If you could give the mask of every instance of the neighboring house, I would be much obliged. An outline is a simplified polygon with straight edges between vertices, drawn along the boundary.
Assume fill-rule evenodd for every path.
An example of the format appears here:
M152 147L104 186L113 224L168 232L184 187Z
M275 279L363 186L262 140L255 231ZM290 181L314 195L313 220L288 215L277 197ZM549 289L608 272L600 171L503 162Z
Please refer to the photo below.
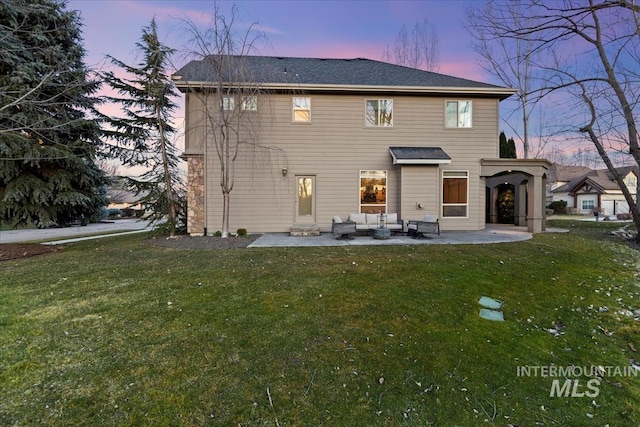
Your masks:
M140 200L143 196L127 190L117 189L108 189L107 194L109 202L107 207L117 209L128 209L141 210L142 206Z
M138 194L129 190L125 187L124 178L118 177L113 180L112 185L107 190L107 195L108 203L107 208L112 209L118 209L122 210L124 216L142 215L144 209L140 201L148 192L145 192Z
M553 164L549 174L550 192L553 201L563 200L567 202L568 211L578 214L592 214L596 209L603 215L630 214L629 206L620 188L607 169L601 169L595 170L583 167L558 165ZM631 167L624 167L616 169L624 178L625 184L635 199L637 181L637 168Z
M188 63L173 76L174 83L185 94L186 116L185 156L188 166L188 230L191 235L211 234L221 229L223 204L220 186L220 168L207 113L212 108L225 109L241 105L245 108L245 119L255 121L251 131L255 139L242 146L234 163L235 181L230 197L230 231L245 227L249 232L287 232L302 227L329 232L333 215L346 216L350 213L397 213L404 221L421 219L426 213L438 215L442 230L481 230L492 217L494 189L507 175L517 173L514 184L518 189L521 223L534 232L544 231L544 217L546 174L550 163L545 160L499 159L499 102L516 92L512 89L366 59L289 58L249 56L245 57L210 57ZM216 93L214 65L218 59L239 61L261 85L258 95L240 97L233 85L223 81L224 94Z
M591 168L584 166L560 165L560 164L553 163L548 173L547 182L548 187L547 191L548 203L558 199L553 199L553 190L566 184L573 180L584 176L593 171Z

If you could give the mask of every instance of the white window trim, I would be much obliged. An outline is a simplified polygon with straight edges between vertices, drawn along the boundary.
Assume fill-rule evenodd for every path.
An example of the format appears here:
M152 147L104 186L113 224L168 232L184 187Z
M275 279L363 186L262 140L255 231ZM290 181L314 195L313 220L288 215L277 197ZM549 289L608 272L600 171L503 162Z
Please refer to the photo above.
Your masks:
M292 123L299 124L309 124L312 122L311 109L312 111L311 101L311 97L301 96L292 97L292 118L291 116ZM296 108L296 99L307 99L309 103L308 109L302 108ZM296 120L296 111L308 111L309 120Z
M443 170L441 176L441 186L442 190L441 195L442 199L441 204L441 218L460 219L468 219L469 215L470 185L470 175L468 170ZM466 178L467 182L466 189L467 192L466 197L467 203L445 204L443 190L444 192L444 180L447 178ZM465 216L445 216L444 211L445 206L466 206L465 212L466 212ZM450 175L445 177L445 173L456 174L461 174L458 176L454 175Z
M258 109L258 103L257 96L253 95L249 95L247 96L243 96L242 98L241 105L241 109L244 111L257 111ZM254 108L246 108L250 106ZM248 101L251 100L251 102Z
M223 111L231 111L235 109L235 96L231 95L223 95L222 98L221 103L221 107Z
M243 111L257 111L257 97L254 95L250 95L248 96L240 96L240 109ZM236 108L236 103L238 96L229 94L230 95L223 95L221 102L223 111L234 111ZM247 108L249 98L254 100L252 104L255 108Z
M581 200L581 210L592 210L596 208L595 200L591 199L584 199L586 200ZM593 205L591 206L587 206L585 207L586 204Z
M374 129L389 129L394 127L394 105L395 103L393 98L368 98L364 100L364 122L365 128ZM380 124L381 122L377 116L378 125L370 124L367 119L367 109L368 105L367 105L369 101L378 101L378 112L380 112L380 101L391 101L391 122L389 126L384 126Z
M385 201L384 205L380 204L370 203L362 203L360 192L362 177L363 172L373 171L378 172L384 172L385 180L385 188L388 189L389 187L389 173L387 169L363 169L359 170L358 177L358 213L362 213L362 208L363 206L367 207L372 206L379 207L383 207L385 213L388 213L387 207L388 201L388 194L385 194ZM386 189L384 193L389 193Z
M474 115L474 105L473 100L469 99L447 99L444 103L444 129L472 129L474 124L473 113ZM469 102L471 110L471 121L470 126L466 127L459 126L459 102ZM456 111L456 126L447 126L447 105L452 102L457 103L458 107Z

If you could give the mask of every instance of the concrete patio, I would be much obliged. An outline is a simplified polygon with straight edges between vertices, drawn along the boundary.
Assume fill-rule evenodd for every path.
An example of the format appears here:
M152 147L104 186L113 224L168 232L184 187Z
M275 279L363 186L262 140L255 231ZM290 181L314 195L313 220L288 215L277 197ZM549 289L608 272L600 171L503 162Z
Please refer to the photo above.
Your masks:
M323 233L319 236L313 237L292 237L287 233L266 233L249 246L250 248L269 247L295 247L318 246L354 246L377 245L422 245L445 244L490 244L523 241L532 238L532 233L528 232L526 227L518 227L511 225L503 225L487 224L486 230L477 231L443 231L440 236L430 234L428 238L415 238L404 235L392 235L388 240L377 240L368 235L362 234L357 235L352 239L346 240L338 239L330 233ZM563 229L551 228L544 232L560 233L569 231Z

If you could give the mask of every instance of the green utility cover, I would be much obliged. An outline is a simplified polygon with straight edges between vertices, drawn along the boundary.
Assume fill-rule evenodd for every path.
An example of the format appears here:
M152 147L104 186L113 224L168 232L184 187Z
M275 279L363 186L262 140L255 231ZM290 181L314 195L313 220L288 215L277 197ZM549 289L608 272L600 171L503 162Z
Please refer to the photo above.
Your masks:
M494 310L486 309L481 309L480 312L480 317L489 320L500 321L504 321L504 317L502 312Z
M493 309L497 309L501 308L502 304L502 302L486 296L482 296L478 302L481 305L488 308Z

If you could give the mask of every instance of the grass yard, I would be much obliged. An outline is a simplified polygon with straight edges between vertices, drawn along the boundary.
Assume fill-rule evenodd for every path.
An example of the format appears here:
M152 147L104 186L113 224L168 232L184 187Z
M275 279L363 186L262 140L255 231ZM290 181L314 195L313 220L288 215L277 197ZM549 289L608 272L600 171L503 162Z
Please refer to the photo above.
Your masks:
M640 262L640 253L608 237L605 230L616 225L560 221L551 225L570 228L570 234L545 234L521 243L486 245L450 245L204 250L178 250L149 246L137 235L77 243L55 253L0 263L0 426L136 425L173 426L472 426L476 425L623 426L640 424L640 381L630 361L640 358ZM602 366L619 368L619 373L608 368L602 376L521 376L523 367L561 368ZM478 300L483 294L503 301L504 323L480 318ZM562 386L569 380L560 397L550 397L554 379Z

